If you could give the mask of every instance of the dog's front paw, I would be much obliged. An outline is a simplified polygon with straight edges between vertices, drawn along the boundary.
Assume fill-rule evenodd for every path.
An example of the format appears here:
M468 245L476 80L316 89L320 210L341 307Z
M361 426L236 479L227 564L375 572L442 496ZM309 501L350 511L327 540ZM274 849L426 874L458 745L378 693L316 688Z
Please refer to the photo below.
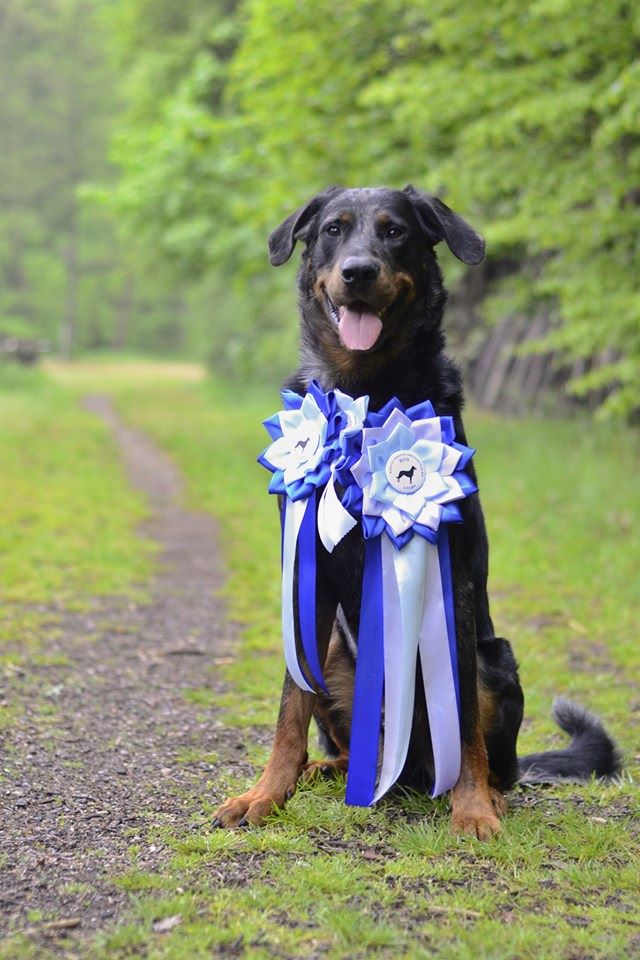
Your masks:
M257 786L238 796L230 798L217 809L212 826L232 828L253 825L257 826L262 825L265 821L276 809L284 807L285 803L293 794L295 787L284 792L278 791L269 791Z
M451 822L453 832L457 834L474 836L483 841L487 841L500 832L501 828L493 803L483 804L476 805L465 805L453 810Z

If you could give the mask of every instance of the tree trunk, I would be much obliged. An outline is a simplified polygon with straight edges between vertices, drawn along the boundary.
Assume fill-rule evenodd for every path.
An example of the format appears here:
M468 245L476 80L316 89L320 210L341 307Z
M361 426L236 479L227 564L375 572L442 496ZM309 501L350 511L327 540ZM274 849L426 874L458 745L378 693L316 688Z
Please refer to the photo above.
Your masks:
M66 285L65 302L60 339L60 353L63 359L70 360L74 351L77 328L79 272L78 255L77 204L75 197L71 203L67 245L65 254L66 278Z
M133 307L134 299L134 281L132 276L128 271L123 278L121 293L118 302L113 346L118 350L123 350L126 346L128 342L129 330Z

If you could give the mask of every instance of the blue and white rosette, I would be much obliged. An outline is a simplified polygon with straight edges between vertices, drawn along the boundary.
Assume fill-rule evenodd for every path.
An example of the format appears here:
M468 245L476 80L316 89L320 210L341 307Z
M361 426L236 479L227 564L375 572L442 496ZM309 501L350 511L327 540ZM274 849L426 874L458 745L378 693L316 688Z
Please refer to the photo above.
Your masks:
M358 485L349 487L343 501L361 517L366 546L346 800L352 805L367 806L381 798L398 779L406 759L411 734L418 655L421 663L435 769L433 797L453 788L459 776L461 748L455 624L448 538L445 523L463 519L455 503L478 489L463 470L475 451L456 442L452 417L438 417L429 401L405 410L396 399L377 414L370 414L361 436L347 439L346 452L361 448L360 458L349 470ZM381 767L378 775L383 700L384 704L384 736ZM346 482L345 471L340 471L341 482Z
M314 680L321 689L326 689L318 654L316 632L316 540L317 516L323 542L330 537L340 540L357 522L342 506L334 488L334 470L337 462L347 463L342 446L346 438L360 434L367 411L368 397L354 399L336 389L325 394L314 380L304 397L286 389L281 393L286 408L266 420L264 424L273 441L258 458L259 462L273 473L269 486L269 493L282 494L285 498L282 513L282 624L285 661L291 677L303 690L315 692L300 663L295 637L295 610L298 610L301 641L305 659ZM294 598L295 567L296 555L298 559L298 597ZM318 504L316 491L323 486L324 490Z

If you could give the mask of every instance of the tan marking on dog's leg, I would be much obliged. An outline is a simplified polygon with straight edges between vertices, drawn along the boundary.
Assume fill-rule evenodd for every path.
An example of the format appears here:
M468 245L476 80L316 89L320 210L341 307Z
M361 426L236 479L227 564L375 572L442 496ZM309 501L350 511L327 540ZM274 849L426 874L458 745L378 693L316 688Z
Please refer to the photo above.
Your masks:
M485 742L494 725L496 713L495 695L479 679L478 686L478 700L480 725ZM490 769L489 774L490 794L496 814L501 817L507 813L508 803L506 798L499 788L499 779Z
M479 680L477 685L478 695L478 703L480 723L482 731L485 736L489 733L493 725L496 711L495 699L493 693Z
M351 718L353 706L355 671L355 666L344 648L344 642L335 627L330 642L325 668L325 674L331 702L331 708L339 712L346 718Z
M295 791L297 783L308 760L307 746L310 722L317 696L313 693L301 690L286 671L280 708L271 755L263 772L255 786L239 796L231 798L221 805L216 812L214 823L219 826L232 827L249 824L259 825L277 808L282 808ZM335 620L336 604L318 574L317 587L316 626L318 653L321 667L326 659L330 637ZM308 665L302 655L301 666L307 677L311 675Z
M344 726L350 729L353 701L355 668L344 647L344 643L335 625L334 627L328 649L324 672L329 695L318 696L314 709L318 721L327 732L339 750L339 756L335 758L310 762L306 764L303 779L307 780L317 775L333 776L347 772L349 753L349 742L344 737Z
M452 806L452 828L455 833L473 835L485 841L501 831L489 782L489 769L486 749L480 723L477 723L472 744L463 743L460 777L451 794Z

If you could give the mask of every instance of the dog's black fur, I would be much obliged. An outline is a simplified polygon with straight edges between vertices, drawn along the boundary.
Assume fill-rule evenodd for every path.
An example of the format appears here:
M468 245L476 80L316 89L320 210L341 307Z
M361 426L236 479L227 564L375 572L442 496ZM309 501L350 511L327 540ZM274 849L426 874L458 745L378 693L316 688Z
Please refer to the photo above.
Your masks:
M400 190L328 188L285 220L270 238L270 259L275 266L286 262L298 240L305 243L298 283L301 320L301 363L287 386L303 395L313 378L326 390L336 387L354 396L369 395L371 410L378 410L394 395L407 407L429 399L439 415L452 415L458 441L467 442L462 420L463 394L460 371L445 353L441 324L446 297L434 246L443 239L459 260L472 265L484 257L482 237L441 201L410 187ZM478 494L459 502L464 523L449 526L459 662L463 764L459 789L453 791L454 827L486 837L498 829L486 807L491 793L495 811L503 812L495 796L521 779L541 781L614 775L620 768L619 752L598 721L580 708L563 700L556 708L556 720L574 739L568 749L516 759L516 742L523 713L523 695L510 642L495 636L487 595L488 541ZM328 695L318 694L311 707L292 706L295 687L287 674L274 755L257 788L222 806L217 819L220 824L259 820L266 801L283 803L273 786L275 768L289 771L280 780L292 779L281 743L287 739L287 731L313 708L325 747L339 770L347 765L351 705L346 691L353 677L359 623L364 543L357 527L329 555L318 540L318 638L327 662ZM413 732L407 762L399 782L427 788L433 775L422 683L418 682ZM339 319L346 308L377 315L383 325L376 341L364 350L345 344ZM472 462L467 471L476 480ZM290 755L299 755L299 743Z

